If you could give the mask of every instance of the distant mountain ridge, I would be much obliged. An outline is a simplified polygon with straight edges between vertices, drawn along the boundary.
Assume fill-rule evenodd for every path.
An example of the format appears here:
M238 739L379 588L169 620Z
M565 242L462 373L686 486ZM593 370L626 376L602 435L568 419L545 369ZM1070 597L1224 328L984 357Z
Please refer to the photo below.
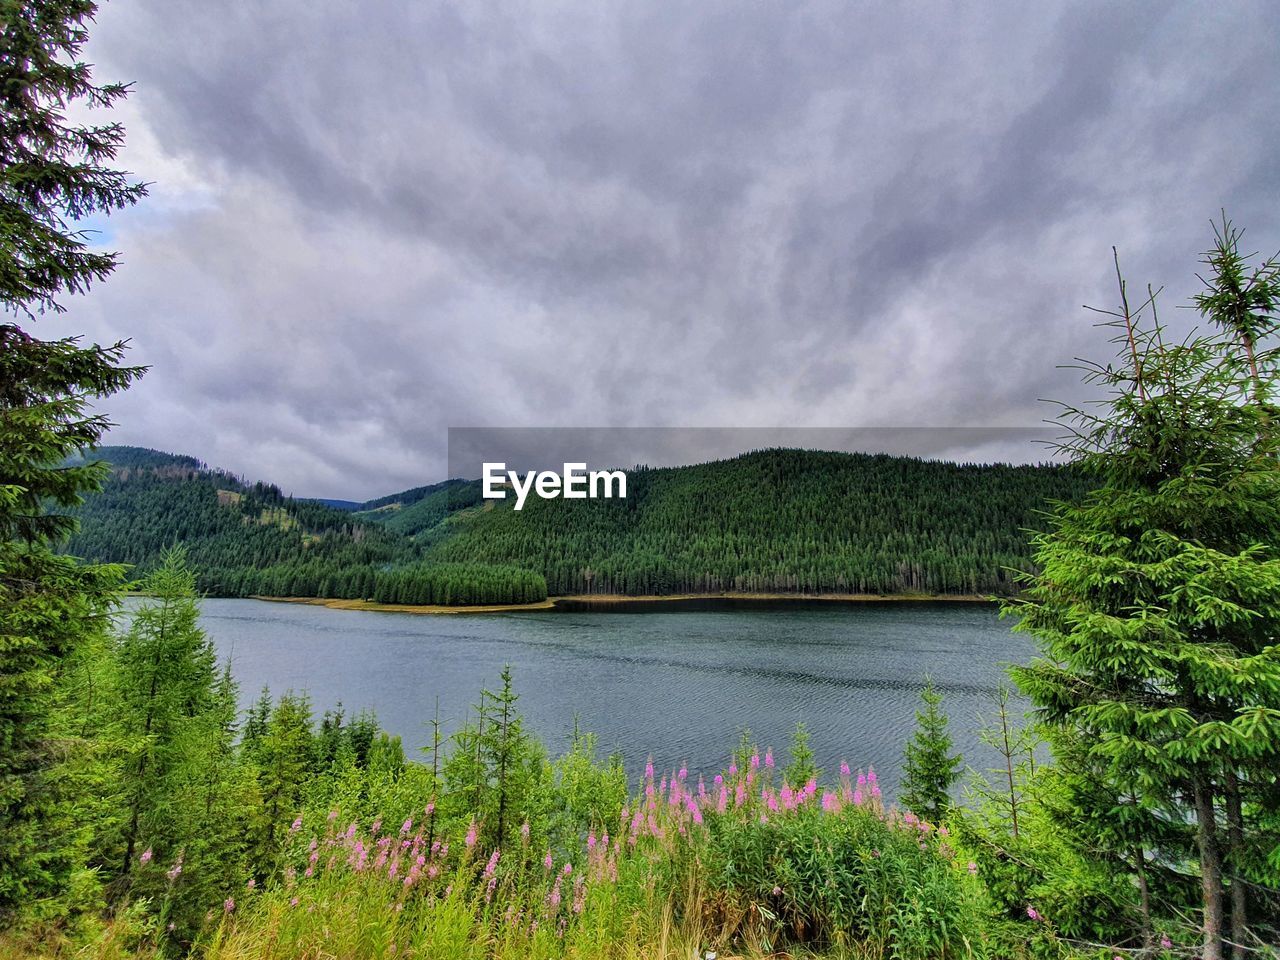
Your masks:
M394 603L459 604L527 602L551 595L595 593L642 596L687 593L1007 594L1016 589L1016 571L1031 568L1026 528L1038 526L1049 501L1080 497L1089 487L1075 471L1061 466L965 465L892 456L777 449L694 466L631 470L626 500L529 500L519 513L506 501L484 500L478 480L452 479L359 503L290 498L271 484L250 484L191 457L132 447L103 447L94 456L113 464L107 487L80 508L81 528L66 549L89 559L127 562L145 571L171 543L185 543L204 589L219 596L276 595L371 599Z

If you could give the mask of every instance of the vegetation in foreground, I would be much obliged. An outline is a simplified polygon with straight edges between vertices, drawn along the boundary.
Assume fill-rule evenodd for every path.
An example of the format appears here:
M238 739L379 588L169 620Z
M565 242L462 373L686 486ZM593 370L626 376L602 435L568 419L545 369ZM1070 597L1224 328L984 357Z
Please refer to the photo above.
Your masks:
M1076 792L1078 770L1035 764L1038 743L998 701L987 736L1006 761L988 777L974 777L962 806L952 800L959 767L933 686L924 692L917 734L905 751L904 808L885 804L874 771L818 770L801 725L785 759L744 736L723 771L709 776L648 768L633 792L618 758L599 758L591 735L575 733L567 753L554 758L524 728L509 671L499 690L482 692L472 717L447 739L437 734L424 762L412 762L372 717L325 713L317 724L305 695L266 693L241 716L235 687L198 626L198 598L180 550L146 580L148 596L123 630L105 631L69 661L49 732L76 750L48 782L58 801L43 837L47 852L21 863L24 894L6 901L9 935L0 937L0 956L407 957L563 957L797 953L872 958L1191 956L1200 934L1185 915L1189 892L1167 861L1155 894L1144 897L1077 823L1058 822Z

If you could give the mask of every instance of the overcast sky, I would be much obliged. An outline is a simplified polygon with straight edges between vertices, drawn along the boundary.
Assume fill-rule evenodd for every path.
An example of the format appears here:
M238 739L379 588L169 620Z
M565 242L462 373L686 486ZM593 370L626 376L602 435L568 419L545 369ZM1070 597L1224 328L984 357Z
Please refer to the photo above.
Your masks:
M124 165L154 183L150 199L107 222L101 241L124 255L116 275L39 330L132 340L150 375L105 408L119 424L111 440L175 450L302 494L359 499L442 478L449 426L1025 426L1048 415L1037 397L1080 398L1076 374L1054 366L1110 350L1081 305L1115 303L1110 246L1117 245L1131 283L1166 285L1168 314L1196 288L1193 273L1220 207L1246 228L1249 249L1280 249L1280 21L1270 3L861 4L813 2L383 2L112 0L102 4L89 52L100 80L134 80Z

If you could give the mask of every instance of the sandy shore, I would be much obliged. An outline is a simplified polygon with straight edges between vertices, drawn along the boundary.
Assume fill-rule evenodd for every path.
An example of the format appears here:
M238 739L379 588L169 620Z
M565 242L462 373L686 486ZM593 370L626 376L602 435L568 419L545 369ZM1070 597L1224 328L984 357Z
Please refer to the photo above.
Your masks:
M991 597L981 595L940 595L820 594L812 595L726 592L716 593L655 596L583 595L553 597L537 603L459 606L387 604L363 600L256 596L250 598L267 601L322 606L335 609L421 614L453 614L545 611L586 606L593 608L610 607L659 606L677 602L726 600L757 602L845 604L879 602L913 602L990 603Z

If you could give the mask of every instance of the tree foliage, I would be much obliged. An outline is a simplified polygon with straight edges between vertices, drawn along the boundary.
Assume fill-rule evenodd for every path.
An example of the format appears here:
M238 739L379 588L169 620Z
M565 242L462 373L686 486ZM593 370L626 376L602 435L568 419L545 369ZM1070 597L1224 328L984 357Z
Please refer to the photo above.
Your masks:
M1144 884L1144 863L1153 858L1170 870L1191 857L1201 889L1205 957L1220 958L1230 940L1239 956L1249 938L1275 932L1280 881L1280 834L1276 833L1280 731L1280 480L1275 416L1277 299L1280 294L1280 265L1273 259L1250 271L1239 249L1240 233L1225 221L1204 261L1210 270L1198 306L1211 328L1172 343L1155 313L1155 292L1133 311L1121 279L1121 306L1107 322L1119 332L1117 362L1090 367L1087 378L1110 391L1099 412L1065 411L1073 432L1063 447L1101 483L1095 492L1056 511L1050 529L1034 540L1040 573L1026 578L1027 591L1011 608L1041 644L1043 657L1014 673L1049 728L1057 732L1061 758L1098 786L1074 790L1066 817L1125 821L1124 832L1104 831L1097 839ZM1150 935L1149 916L1136 921Z
M73 801L60 792L59 768L74 744L56 738L51 709L64 667L79 648L100 632L120 571L110 567L85 567L50 552L50 545L70 531L73 521L55 510L72 506L101 481L102 468L87 464L65 465L68 456L97 442L109 423L90 404L129 386L143 371L122 365L124 344L83 346L77 338L42 341L22 327L43 311L62 309L61 298L106 277L116 265L116 254L91 249L78 219L131 205L146 189L110 165L124 138L119 124L84 125L66 119L76 103L108 108L126 94L124 86L95 84L90 67L79 58L96 5L86 0L54 0L38 3L7 0L0 9L0 307L15 320L0 324L0 837L0 922L19 904L61 889L70 881L75 859L64 846L68 838L42 833L38 825Z
M948 718L941 708L942 696L929 677L921 694L923 709L916 713L917 726L912 738L905 747L901 804L932 823L940 823L951 805L950 790L958 779L962 757L951 754L952 740L948 731Z

